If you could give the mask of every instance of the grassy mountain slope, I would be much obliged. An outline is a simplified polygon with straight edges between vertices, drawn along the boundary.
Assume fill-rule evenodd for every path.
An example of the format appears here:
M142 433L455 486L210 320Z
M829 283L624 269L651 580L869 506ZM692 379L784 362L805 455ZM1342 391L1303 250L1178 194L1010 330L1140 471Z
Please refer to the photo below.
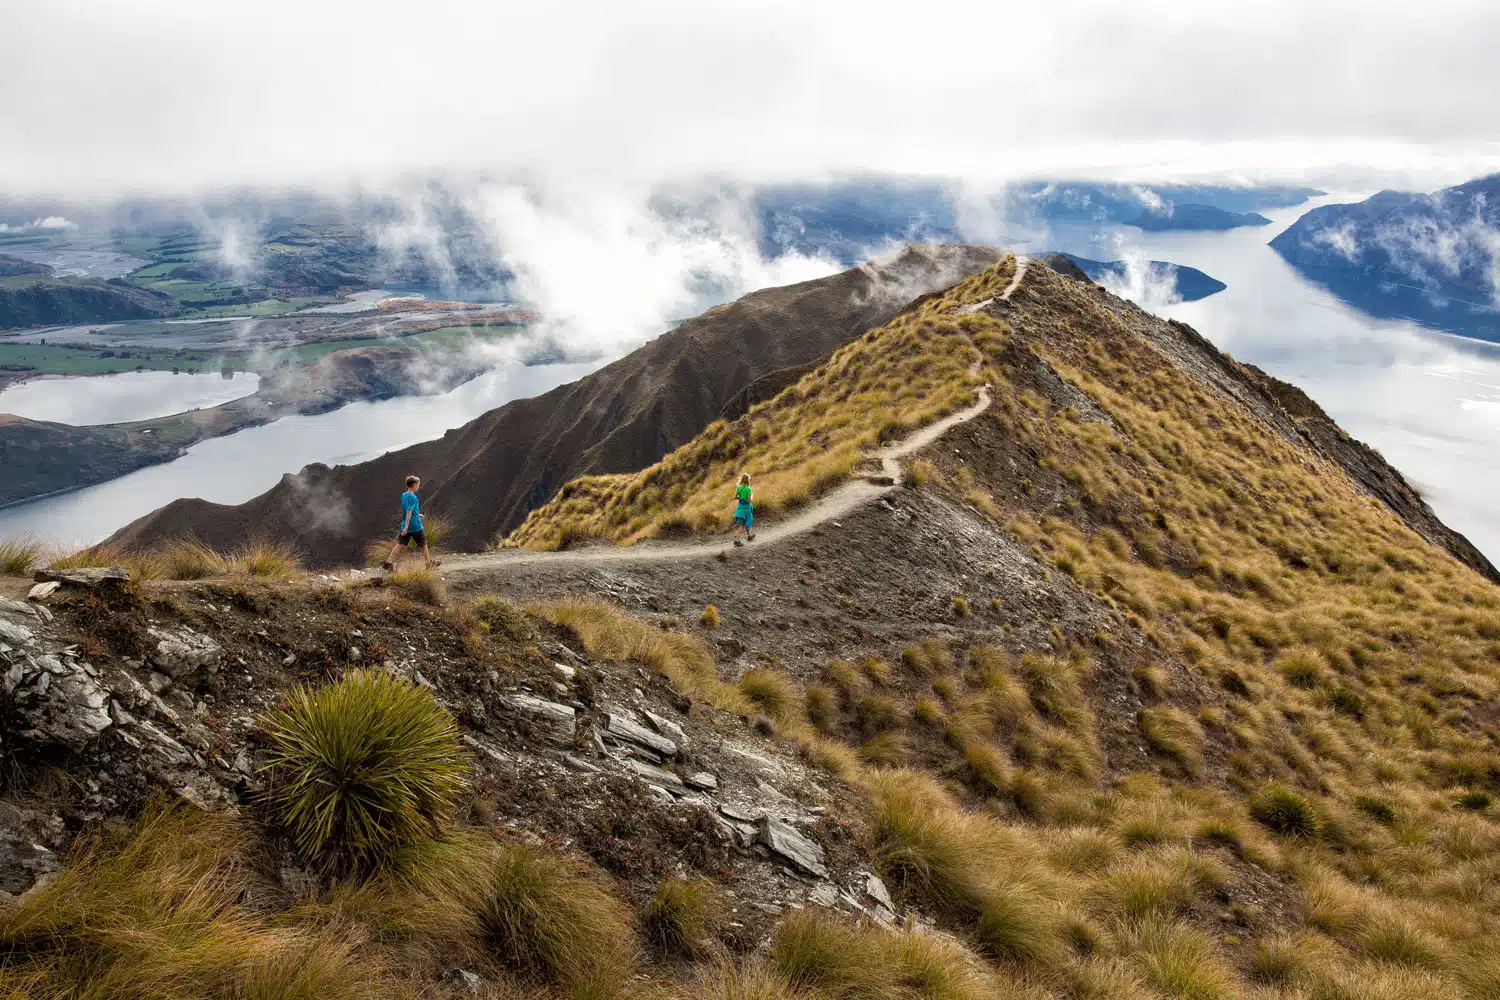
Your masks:
M424 478L424 508L440 514L451 529L450 543L469 551L484 547L498 532L510 530L572 478L592 472L611 473L642 468L696 435L738 391L765 374L818 359L899 311L912 299L993 264L997 251L975 247L912 247L887 261L865 265L823 279L755 292L687 322L596 373L538 397L511 402L435 439L354 466L311 466L246 504L228 506L179 499L120 531L117 541L145 545L190 534L226 550L260 534L271 533L297 545L314 563L337 564L360 559L367 541L393 531L392 507L406 475L416 473ZM331 507L349 512L336 523L326 515Z
M152 715L247 807L230 831L194 826L76 855L71 875L0 921L0 996L46 997L39 974L156 974L170 958L222 992L260 982L276 996L462 996L464 967L492 997L700 997L715 1000L1492 1000L1500 983L1499 789L1500 595L1484 557L1462 547L1379 458L1341 438L1311 401L1222 355L1194 333L1034 263L1009 303L991 301L1010 273L1004 261L851 344L768 402L716 426L639 477L593 479L605 537L639 538L683 510L717 511L725 491L706 457L738 440L765 485L817 483L826 456L872 440L886 421L969 398L974 351L995 402L914 458L905 487L795 541L714 559L612 565L571 558L497 568L445 601L435 581L403 578L391 586L209 582L60 604L57 642L83 651L106 684L137 660L147 625L210 634L235 668L176 680L178 717ZM382 663L450 711L472 750L473 785L448 833L404 843L376 873L297 869L273 815L231 762L266 745L254 719L292 684L351 676L357 663ZM136 774L181 781L174 765L103 741L63 764L71 776L51 798L88 810L86 776L139 800ZM792 873L784 859L724 832L753 812L785 819L824 851L827 875ZM669 756L599 751L624 716L676 742ZM578 706L562 739L534 705L540 697ZM888 884L900 926L884 927L866 871ZM296 992L286 985L299 955L323 955ZM112 934L123 911L160 935ZM534 520L579 517L565 498Z

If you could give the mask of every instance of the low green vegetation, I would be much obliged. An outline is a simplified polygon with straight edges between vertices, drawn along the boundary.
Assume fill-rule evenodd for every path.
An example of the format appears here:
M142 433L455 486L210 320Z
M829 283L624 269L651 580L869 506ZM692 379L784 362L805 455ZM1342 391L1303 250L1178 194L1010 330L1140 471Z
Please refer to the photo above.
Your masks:
M322 688L300 687L267 716L267 803L278 824L288 831L305 857L342 865L374 868L400 848L435 836L450 819L469 772L454 721L426 689L386 673L355 671Z

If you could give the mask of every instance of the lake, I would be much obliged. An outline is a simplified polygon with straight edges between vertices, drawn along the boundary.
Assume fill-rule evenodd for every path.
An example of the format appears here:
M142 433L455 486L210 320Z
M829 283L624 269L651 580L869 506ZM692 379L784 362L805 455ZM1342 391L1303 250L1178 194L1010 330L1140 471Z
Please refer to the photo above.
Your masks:
M200 443L173 462L142 469L110 482L0 510L0 538L27 534L68 544L89 544L177 497L197 497L224 505L243 502L275 485L282 475L312 463L351 464L434 437L510 400L534 396L582 377L603 365L603 361L527 366L514 361L493 369L446 394L355 403L326 414L287 417L273 423Z
M249 373L173 373L169 371L141 371L83 378L48 377L31 380L0 391L0 413L10 413L34 420L86 426L142 420L215 406L252 394L258 388L260 376Z

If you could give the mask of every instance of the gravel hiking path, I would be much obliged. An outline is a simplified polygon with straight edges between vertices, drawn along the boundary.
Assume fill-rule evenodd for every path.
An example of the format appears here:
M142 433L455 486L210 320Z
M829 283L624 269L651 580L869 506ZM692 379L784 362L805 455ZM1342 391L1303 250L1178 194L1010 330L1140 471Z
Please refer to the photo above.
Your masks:
M953 428L976 418L992 404L988 382L977 390L977 400L971 406L953 413L872 454L870 459L879 463L881 472L854 479L792 515L760 528L752 545L759 549L806 533L815 527L835 519L898 488L904 480L900 460L932 443ZM727 543L720 537L687 542L643 542L632 546L587 548L557 552L539 552L511 549L480 554L447 556L441 572L446 576L540 563L574 562L594 564L692 559L712 557L726 552ZM1029 263L1028 258L1017 256L1014 276L997 300L1008 301L1022 283ZM966 373L971 377L978 377L983 358L975 347L976 356ZM977 311L995 302L995 298L964 307L964 311Z

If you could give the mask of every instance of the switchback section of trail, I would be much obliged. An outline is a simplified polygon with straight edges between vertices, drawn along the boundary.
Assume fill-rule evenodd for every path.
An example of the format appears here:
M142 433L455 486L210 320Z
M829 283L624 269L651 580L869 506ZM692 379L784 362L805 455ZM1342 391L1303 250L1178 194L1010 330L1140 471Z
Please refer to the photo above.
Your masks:
M790 515L768 523L756 532L756 541L749 544L762 548L806 533L898 488L905 481L901 460L936 441L953 428L979 417L992 403L989 384L979 387L976 402L916 431L870 455L870 460L880 463L880 474L853 479ZM479 554L447 557L442 570L445 576L551 562L611 563L682 560L712 557L724 553L727 545L722 536L683 542L643 542L632 546L594 547L556 552L541 552L511 549ZM1009 300L1024 280L1029 260L1018 255L1012 279L996 300ZM983 358L975 347L975 358L967 372L972 378L980 373ZM966 307L967 312L985 308L995 300L989 300Z

